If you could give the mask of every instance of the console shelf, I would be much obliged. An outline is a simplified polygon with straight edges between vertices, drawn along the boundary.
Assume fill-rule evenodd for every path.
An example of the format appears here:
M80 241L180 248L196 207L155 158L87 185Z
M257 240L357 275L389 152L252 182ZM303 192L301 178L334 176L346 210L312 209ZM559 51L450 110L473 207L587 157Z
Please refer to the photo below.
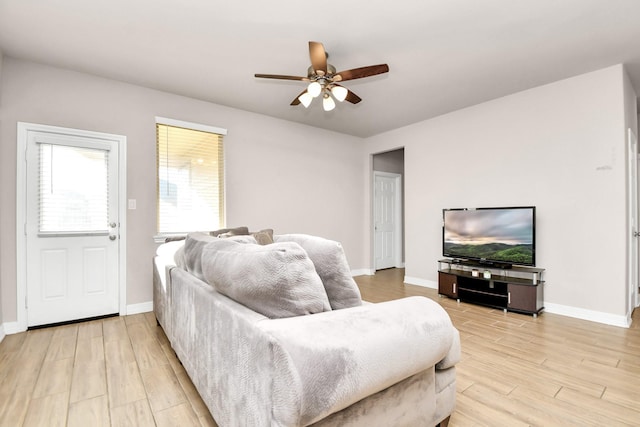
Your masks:
M542 278L545 269L515 266L509 269L486 267L457 260L444 259L439 261L439 275L438 290L439 294L462 301L474 303L509 311L531 314L535 317L543 310L543 288L544 282ZM490 277L484 277L485 270L490 273Z

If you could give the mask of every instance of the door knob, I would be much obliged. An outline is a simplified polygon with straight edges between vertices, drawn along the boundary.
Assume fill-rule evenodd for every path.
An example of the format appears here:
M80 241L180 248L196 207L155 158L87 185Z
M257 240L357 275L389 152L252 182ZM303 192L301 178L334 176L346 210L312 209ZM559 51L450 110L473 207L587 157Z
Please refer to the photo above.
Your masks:
M112 222L109 224L111 228L114 228L118 225L114 222Z
M116 235L110 235L109 238L112 242L113 241L116 239Z

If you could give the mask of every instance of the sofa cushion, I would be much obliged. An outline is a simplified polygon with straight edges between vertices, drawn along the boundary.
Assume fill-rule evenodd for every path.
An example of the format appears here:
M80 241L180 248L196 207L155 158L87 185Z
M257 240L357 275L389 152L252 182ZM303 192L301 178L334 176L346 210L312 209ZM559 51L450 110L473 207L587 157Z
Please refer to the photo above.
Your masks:
M361 294L352 276L343 248L339 242L334 241L315 236L303 234L287 234L274 237L276 242L296 242L306 251L322 281L332 309L339 309L353 307L362 305Z
M221 247L218 241L205 246L203 250L203 271L205 279L219 292L247 307L270 318L282 318L322 312L332 310L321 280L306 252L298 244L291 242L267 245L237 244L235 246Z
M175 252L185 244L184 240L181 241L176 240L161 244L160 244L156 250L156 255L160 257L164 260L168 262L173 261Z
M184 248L184 244L178 248L174 254L174 264L178 267L187 270L185 252Z

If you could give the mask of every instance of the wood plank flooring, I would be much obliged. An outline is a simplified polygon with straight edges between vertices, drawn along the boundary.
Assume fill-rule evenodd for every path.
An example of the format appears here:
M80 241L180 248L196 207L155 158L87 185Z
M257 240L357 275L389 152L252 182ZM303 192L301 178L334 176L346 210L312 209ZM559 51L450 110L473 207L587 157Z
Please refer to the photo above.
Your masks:
M217 426L180 363L175 356L163 331L157 324L152 312L136 315L112 318L64 326L40 329L7 336L0 345L0 427L63 426L95 427L100 426L128 427L163 426Z
M543 313L536 320L531 316L509 313L438 297L436 290L403 284L404 269L391 269L378 272L375 276L355 277L365 300L377 302L417 295L433 298L446 309L461 334L463 357L457 368L457 405L449 426L640 426L640 314L636 311L632 328L625 329ZM152 313L146 313L33 331L7 336L0 345L0 426L217 426L171 349L167 339Z
M545 313L535 319L529 315L510 313L439 297L436 290L403 284L404 269L381 270L374 276L361 276L356 278L364 299L375 302L397 299L405 296L422 295L433 299L443 306L460 332L462 345L462 361L457 365L457 404L448 426L640 426L640 310L635 310L632 328L626 329Z

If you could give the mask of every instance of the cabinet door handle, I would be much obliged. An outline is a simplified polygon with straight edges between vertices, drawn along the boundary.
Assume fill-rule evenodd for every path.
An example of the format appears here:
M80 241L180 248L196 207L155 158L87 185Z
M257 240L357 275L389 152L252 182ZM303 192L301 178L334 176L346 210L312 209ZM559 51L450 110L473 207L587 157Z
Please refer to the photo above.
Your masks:
M512 293L508 292L508 304L511 304L511 294Z
M457 285L454 281L453 286L453 293L456 293L456 285Z

